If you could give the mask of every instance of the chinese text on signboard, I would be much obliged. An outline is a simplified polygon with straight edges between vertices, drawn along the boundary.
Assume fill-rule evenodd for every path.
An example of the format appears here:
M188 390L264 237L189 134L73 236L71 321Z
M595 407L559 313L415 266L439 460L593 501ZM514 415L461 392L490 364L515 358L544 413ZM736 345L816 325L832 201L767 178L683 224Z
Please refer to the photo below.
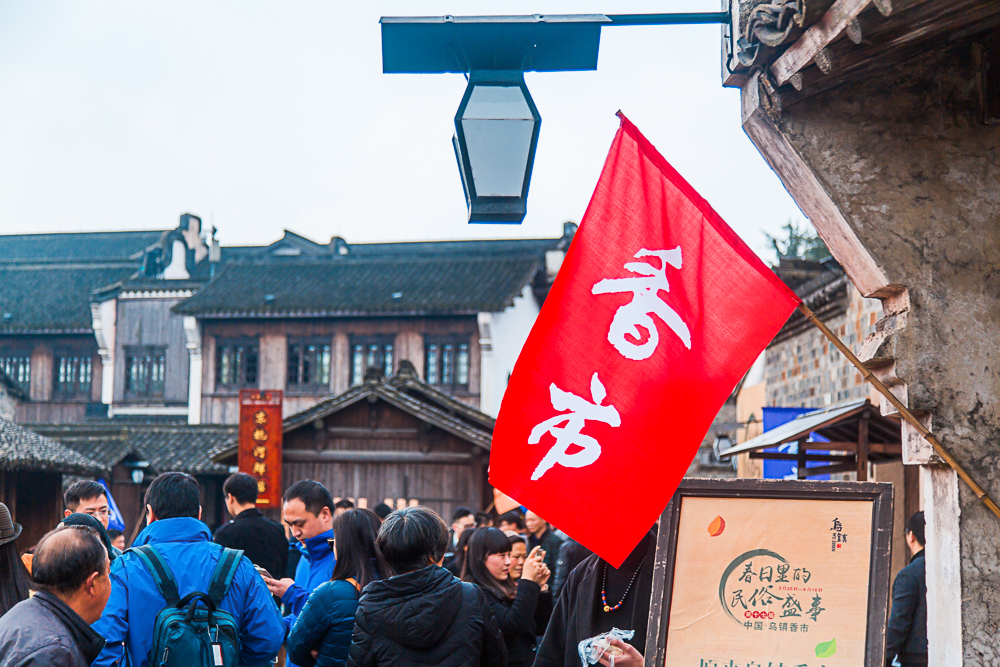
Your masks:
M279 507L281 498L282 416L283 391L277 390L262 390L246 389L240 391L240 407L238 469L254 477L258 485L258 505L265 507Z

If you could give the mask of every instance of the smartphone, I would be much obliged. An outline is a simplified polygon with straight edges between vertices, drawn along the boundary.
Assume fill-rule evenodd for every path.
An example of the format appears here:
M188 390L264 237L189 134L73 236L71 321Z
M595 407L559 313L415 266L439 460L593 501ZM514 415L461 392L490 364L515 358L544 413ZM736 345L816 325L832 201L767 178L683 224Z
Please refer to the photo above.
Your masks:
M264 568L254 564L254 567L261 576L265 578L274 579L274 577Z

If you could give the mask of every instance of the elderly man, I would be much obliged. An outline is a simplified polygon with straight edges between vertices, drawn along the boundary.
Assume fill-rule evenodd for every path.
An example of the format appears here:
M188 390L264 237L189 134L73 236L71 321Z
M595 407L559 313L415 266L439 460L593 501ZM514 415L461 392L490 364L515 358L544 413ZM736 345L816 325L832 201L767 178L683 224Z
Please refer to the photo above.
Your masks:
M55 667L89 667L104 648L105 640L89 626L100 618L111 592L109 576L110 564L106 547L92 528L77 525L62 527L45 535L36 548L33 561L33 579L38 592L34 597L21 602L0 619L0 667L50 666Z

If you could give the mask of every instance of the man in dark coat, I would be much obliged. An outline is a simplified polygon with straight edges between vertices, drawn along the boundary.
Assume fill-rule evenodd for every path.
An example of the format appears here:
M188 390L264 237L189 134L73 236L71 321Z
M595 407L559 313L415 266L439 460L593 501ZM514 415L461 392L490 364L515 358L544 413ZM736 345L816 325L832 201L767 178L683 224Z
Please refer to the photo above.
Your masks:
M448 547L449 535L443 520L431 510L421 506L395 511L387 517L378 535L377 544L386 561L396 576L369 584L360 598L347 667L405 666L410 665L453 667L506 667L507 655L503 638L483 593L473 584L459 581L439 565Z
M656 532L654 527L616 570L596 555L589 556L572 571L558 599L541 644L537 651L534 667L579 667L580 663L577 648L580 642L615 628L623 630L635 630L635 634L628 644L635 648L640 661L645 648L652 585ZM616 665L633 664L623 658L616 659ZM606 602L602 601L602 589L606 594Z
M908 523L905 534L907 545L912 555L910 563L898 573L894 582L890 619L887 628L885 665L891 665L893 658L897 656L903 667L924 666L928 664L926 582L924 553L925 537L925 522L923 512L916 512Z
M106 548L93 529L79 525L61 527L43 537L36 548L33 561L33 579L38 592L33 597L18 604L0 619L0 667L89 667L104 648L105 640L89 626L100 618L111 591L110 564Z
M544 561L551 572L556 573L559 553L563 540L553 532L548 523L536 514L530 510L525 513L524 522L529 534L527 546L529 553L536 547L540 546L546 552Z
M256 480L250 475L243 473L235 473L226 480L223 487L226 507L233 519L228 523L217 529L213 538L214 542L224 547L242 550L253 564L265 569L275 578L279 579L285 576L289 551L288 544L283 527L266 518L257 507L258 487Z
M571 538L564 541L560 546L554 575L553 592L554 599L558 597L573 569L594 553Z

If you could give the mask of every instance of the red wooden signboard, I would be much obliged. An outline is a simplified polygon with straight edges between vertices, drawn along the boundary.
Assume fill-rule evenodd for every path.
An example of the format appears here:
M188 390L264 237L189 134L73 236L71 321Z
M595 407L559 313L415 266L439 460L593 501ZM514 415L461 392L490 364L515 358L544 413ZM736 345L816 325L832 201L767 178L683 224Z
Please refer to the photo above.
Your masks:
M239 470L252 476L257 480L259 492L257 504L264 507L280 507L282 493L281 472L282 446L282 410L283 392L279 390L265 390L245 389L240 391L239 443L238 464Z

